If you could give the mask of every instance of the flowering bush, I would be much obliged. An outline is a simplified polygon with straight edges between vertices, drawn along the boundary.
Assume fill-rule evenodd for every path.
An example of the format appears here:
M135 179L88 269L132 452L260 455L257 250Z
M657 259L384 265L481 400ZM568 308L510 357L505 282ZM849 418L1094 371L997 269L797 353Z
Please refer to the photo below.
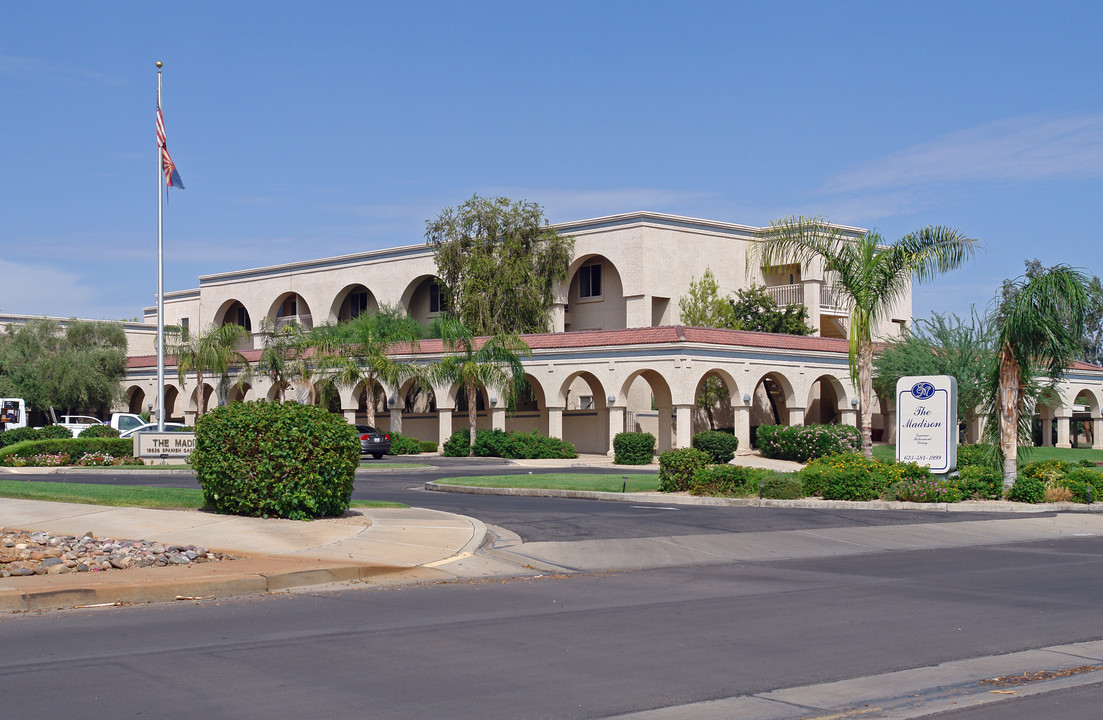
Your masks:
M857 428L846 425L807 425L790 427L782 426L759 426L756 433L757 445L764 457L803 462L825 456L859 452L861 445L861 439Z
M79 466L94 467L106 467L130 464L140 464L136 459L130 456L116 456L103 452L94 452L84 454L74 463Z
M4 458L4 464L13 467L52 467L69 465L71 461L70 456L66 453L59 453L55 454L40 454L24 457L12 455Z
M961 468L958 479L958 487L964 499L1002 499L1003 495L1002 473L996 469L992 469L978 465L972 465Z
M923 479L914 479L904 480L896 484L893 489L897 500L909 502L929 503L936 502L958 502L961 498L960 489L952 479L928 477Z

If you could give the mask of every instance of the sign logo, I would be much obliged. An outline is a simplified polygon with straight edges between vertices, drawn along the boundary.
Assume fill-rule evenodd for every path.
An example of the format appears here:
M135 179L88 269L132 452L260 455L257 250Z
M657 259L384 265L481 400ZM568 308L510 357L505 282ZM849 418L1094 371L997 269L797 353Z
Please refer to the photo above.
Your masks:
M933 396L935 389L934 385L928 382L918 382L911 387L910 394L917 399L924 400Z

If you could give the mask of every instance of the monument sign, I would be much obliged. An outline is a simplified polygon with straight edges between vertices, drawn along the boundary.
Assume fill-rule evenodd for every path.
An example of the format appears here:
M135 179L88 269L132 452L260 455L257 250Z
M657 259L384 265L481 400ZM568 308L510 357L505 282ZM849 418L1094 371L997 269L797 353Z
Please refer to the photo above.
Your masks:
M928 465L932 473L945 474L956 468L958 431L957 406L957 382L954 376L911 376L899 378L896 389L897 429L896 458L898 462L915 462L921 465Z

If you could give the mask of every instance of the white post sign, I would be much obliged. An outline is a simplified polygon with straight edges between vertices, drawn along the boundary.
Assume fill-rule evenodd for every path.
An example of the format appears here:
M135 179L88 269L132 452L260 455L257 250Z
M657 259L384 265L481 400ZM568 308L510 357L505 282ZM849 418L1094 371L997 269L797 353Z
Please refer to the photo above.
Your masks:
M898 462L915 462L921 465L928 465L932 473L941 474L947 473L955 468L958 441L957 396L957 382L954 376L912 376L899 378L896 386L897 430L896 458Z

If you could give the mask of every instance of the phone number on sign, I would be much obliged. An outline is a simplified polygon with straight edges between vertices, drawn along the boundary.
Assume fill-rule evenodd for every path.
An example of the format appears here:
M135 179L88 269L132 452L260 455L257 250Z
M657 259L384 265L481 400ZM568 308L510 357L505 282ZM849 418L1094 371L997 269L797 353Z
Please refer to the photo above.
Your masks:
M902 462L930 463L932 461L938 461L942 460L942 456L938 455L905 455L899 460Z

